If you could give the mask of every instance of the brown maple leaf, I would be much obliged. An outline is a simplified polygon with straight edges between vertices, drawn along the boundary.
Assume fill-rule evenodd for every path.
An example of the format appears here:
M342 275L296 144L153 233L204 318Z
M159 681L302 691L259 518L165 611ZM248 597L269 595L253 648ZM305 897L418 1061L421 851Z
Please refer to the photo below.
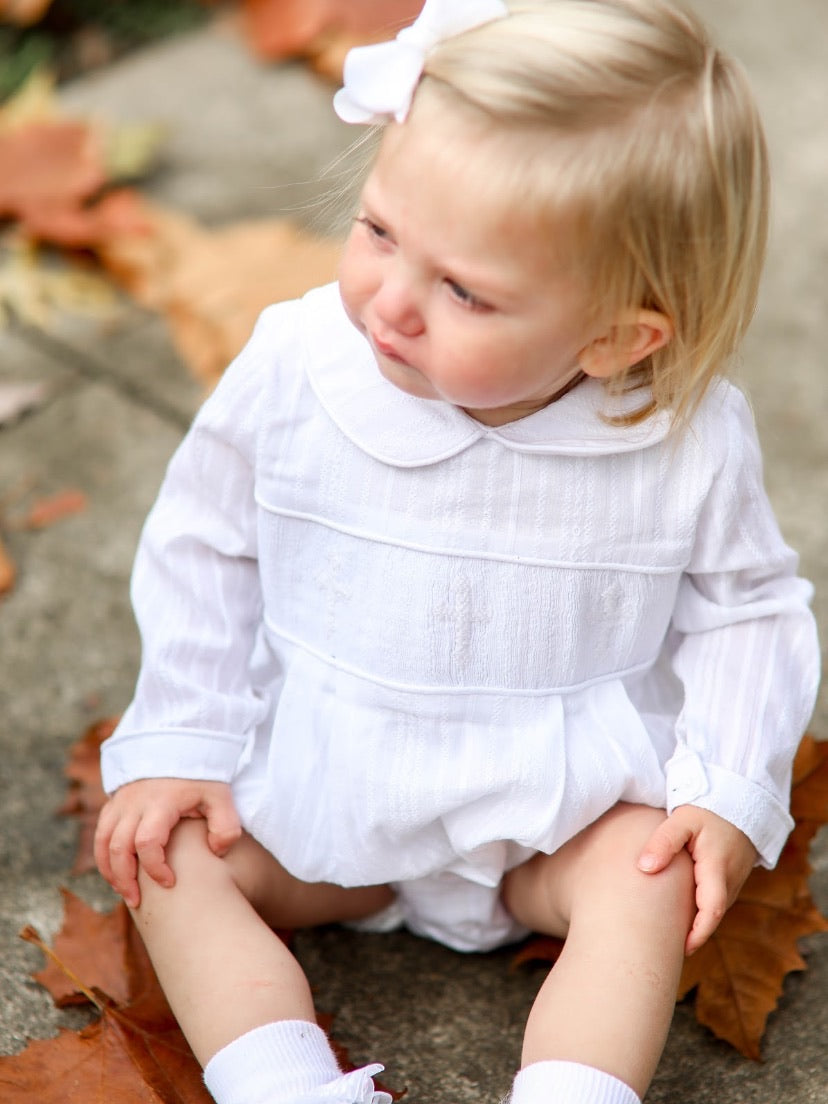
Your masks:
M117 1005L127 1005L140 989L142 971L146 969L145 952L126 906L121 902L109 913L99 913L63 887L64 920L61 930L55 938L53 955L48 954L46 966L32 975L51 995L57 1008L89 1002L89 990L99 990Z
M177 349L196 377L211 387L248 338L259 312L271 303L295 297L335 277L341 246L339 242L310 235L284 220L256 220L209 230L185 215L147 204L142 207L143 233L115 234L99 243L97 253L108 272L141 304L166 316Z
M203 1084L201 1070L163 998L159 1001L157 984L149 987L123 1008L100 990L89 987L76 976L54 951L50 951L33 928L25 928L21 936L39 947L58 969L70 974L72 985L98 1010L99 1018L78 1033L63 1029L55 1039L32 1042L21 1054L0 1059L0 1085L4 1104L76 1104L108 1104L115 1099L120 1104L210 1104L211 1099ZM103 919L105 924L115 913Z
M807 734L802 740L794 766L791 811L797 823L774 870L755 869L712 937L696 954L685 960L677 998L681 999L696 989L695 1010L698 1020L746 1056L757 1061L768 1017L776 1006L787 973L807 968L797 946L800 937L828 930L828 924L813 903L807 881L810 870L808 855L810 843L817 829L828 821L828 742L819 743ZM562 946L561 940L538 937L531 939L513 958L513 966L534 961L555 962Z
M828 924L812 901L807 881L810 870L808 859L809 845L817 829L828 820L828 743L819 743L807 735L802 742L795 762L791 806L796 825L774 870L756 868L710 940L693 956L686 960L679 988L679 999L696 989L695 1008L697 1019L748 1057L759 1060L761 1041L769 1014L776 1008L786 974L807 968L798 948L799 938L828 929Z
M47 966L33 976L49 991L58 1006L87 1002L96 1009L100 1018L78 1033L63 1029L56 1039L32 1042L20 1055L0 1058L0 1096L4 1104L81 1104L107 1104L114 1099L119 1104L211 1104L203 1084L201 1070L172 1014L139 935L123 902L103 915L64 889L64 923L51 949L31 926L23 929L21 937L37 946L47 958ZM344 1047L332 1039L332 1045L344 1070L354 1068ZM319 1023L327 1032L333 1017L322 1015ZM396 1100L405 1094L391 1092Z

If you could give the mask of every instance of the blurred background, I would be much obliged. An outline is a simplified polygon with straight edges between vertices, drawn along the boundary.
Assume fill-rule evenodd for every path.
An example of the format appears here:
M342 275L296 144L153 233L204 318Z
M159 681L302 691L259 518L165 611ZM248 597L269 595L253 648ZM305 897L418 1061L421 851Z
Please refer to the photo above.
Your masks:
M61 925L61 884L102 909L113 899L94 872L76 873L77 818L54 815L65 799L67 755L89 726L120 713L131 696L139 652L128 599L129 572L140 527L170 456L203 398L243 341L261 307L334 277L341 212L365 154L350 148L358 135L335 118L329 103L350 45L386 36L417 13L419 0L240 0L231 4L183 0L0 0L0 880L0 1054L15 1054L28 1040L83 1021L83 1013L59 1013L29 975L40 959L16 934L28 922L50 937ZM759 309L736 372L754 406L765 454L767 486L785 536L801 555L803 573L816 583L815 607L824 643L828 635L828 374L824 365L828 339L828 71L822 0L697 0L693 5L748 69L765 119L775 177L772 238ZM369 938L333 929L301 936L298 951L354 1060L386 1060L391 1087L408 1087L410 1104L442 1099L464 1104L505 1093L519 1050L521 1024L544 969L510 969L512 951L467 959L400 933ZM697 1024L692 1003L680 1003L665 1057L647 1100L654 1104L714 1100L724 1104L817 1104L828 1086L828 935L806 938L808 972L789 975L764 1039L762 1064L748 1061ZM828 834L823 830L812 849L811 891L824 913L828 908ZM822 691L811 731L828 739L828 695Z

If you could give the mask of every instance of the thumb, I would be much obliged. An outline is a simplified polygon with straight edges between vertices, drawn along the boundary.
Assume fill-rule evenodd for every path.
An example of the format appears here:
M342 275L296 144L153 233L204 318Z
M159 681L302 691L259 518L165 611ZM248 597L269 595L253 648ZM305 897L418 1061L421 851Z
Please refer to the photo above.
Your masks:
M229 790L211 799L205 810L208 832L208 844L210 848L216 855L223 856L236 841L240 838L242 830L239 818Z
M672 860L692 838L693 833L689 825L683 824L671 815L661 823L651 836L638 858L638 868L645 873L655 873L666 868Z

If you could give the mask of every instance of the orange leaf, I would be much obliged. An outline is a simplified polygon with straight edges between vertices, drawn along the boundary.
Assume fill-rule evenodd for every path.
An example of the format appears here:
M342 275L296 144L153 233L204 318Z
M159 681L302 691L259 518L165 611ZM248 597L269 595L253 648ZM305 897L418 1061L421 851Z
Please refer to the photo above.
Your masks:
M293 56L311 56L331 44L331 40L343 35L354 43L393 37L399 28L413 21L422 7L422 0L355 0L345 5L339 0L244 0L243 7L245 29L252 48L260 57L271 59Z
M0 1059L0 1094L4 1104L111 1104L213 1104L203 1083L201 1070L171 1015L165 1022L145 1018L141 1005L124 1010L105 1004L100 1019L78 1033L63 1029L55 1039L32 1042L21 1054Z
M0 1058L0 1096L5 1104L75 1104L109 1104L113 1100L129 1104L212 1104L203 1084L201 1070L179 1028L160 989L143 945L124 905L103 916L64 891L66 919L52 952L31 927L20 934L43 950L51 964L37 977L65 1004L64 994L82 993L101 1012L101 1018L77 1034L63 1030L56 1039L36 1042L16 1057ZM119 991L123 1004L97 985L98 980ZM66 983L59 980L60 972L67 976Z
M246 341L261 310L270 303L299 296L312 287L334 279L341 247L338 242L311 236L284 220L247 221L211 231L185 216L146 204L142 214L147 230L141 234L118 235L100 244L99 255L106 268L138 302L167 316L178 351L197 377L212 386Z
M82 122L41 120L0 132L0 164L4 165L0 179L0 215L19 217L23 212L42 206L75 206L98 191L107 181L100 139L95 131Z
M128 910L122 903L109 913L99 914L70 893L64 890L65 920L52 951L32 928L25 928L21 937L41 948L50 963L36 975L60 1005L86 999L100 1011L100 1019L77 1034L63 1029L56 1039L33 1042L20 1055L0 1058L0 1099L7 1104L111 1104L212 1104L203 1083L201 1070L172 1015ZM354 1068L343 1046L331 1041L345 1069ZM328 1031L332 1017L322 1015L319 1023ZM396 1101L405 1093L392 1093Z
M22 205L19 212L22 227L29 239L48 242L69 249L93 248L115 237L146 233L149 227L143 216L139 194L131 188L121 188L107 193L92 203L77 205L46 203Z
M81 512L86 509L88 503L84 493L75 489L68 489L35 502L16 527L30 530L44 528L68 516Z
M0 0L0 21L5 21L22 26L27 26L38 22L43 16L51 4L53 0Z
M140 941L126 906L121 901L111 913L102 914L91 908L68 890L61 889L64 905L64 923L54 942L55 959L49 958L45 967L32 976L50 993L57 1007L86 1003L89 998L73 978L82 978L85 989L99 989L120 1006L127 1004L133 995L131 988L132 975L128 967Z
M16 567L7 550L1 536L0 538L0 596L8 592L13 588L16 577Z

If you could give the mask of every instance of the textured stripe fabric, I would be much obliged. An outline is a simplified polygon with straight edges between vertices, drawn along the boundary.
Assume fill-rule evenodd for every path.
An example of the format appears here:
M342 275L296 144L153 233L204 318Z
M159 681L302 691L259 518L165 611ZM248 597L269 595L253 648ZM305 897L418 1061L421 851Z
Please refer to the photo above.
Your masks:
M809 584L796 576L797 556L784 544L762 486L761 460L751 417L742 393L722 381L712 389L688 430L670 435L664 417L624 430L603 417L640 404L640 394L611 399L597 381L585 381L554 404L509 426L487 428L448 404L412 398L384 380L331 285L265 311L248 346L224 376L174 458L141 539L132 592L145 650L135 698L103 751L104 783L109 792L132 779L165 775L231 781L244 825L298 877L350 885L456 875L495 892L504 870L538 849L550 852L621 799L668 808L691 802L721 814L751 836L765 865L773 865L792 825L787 809L792 757L814 704L819 663Z

